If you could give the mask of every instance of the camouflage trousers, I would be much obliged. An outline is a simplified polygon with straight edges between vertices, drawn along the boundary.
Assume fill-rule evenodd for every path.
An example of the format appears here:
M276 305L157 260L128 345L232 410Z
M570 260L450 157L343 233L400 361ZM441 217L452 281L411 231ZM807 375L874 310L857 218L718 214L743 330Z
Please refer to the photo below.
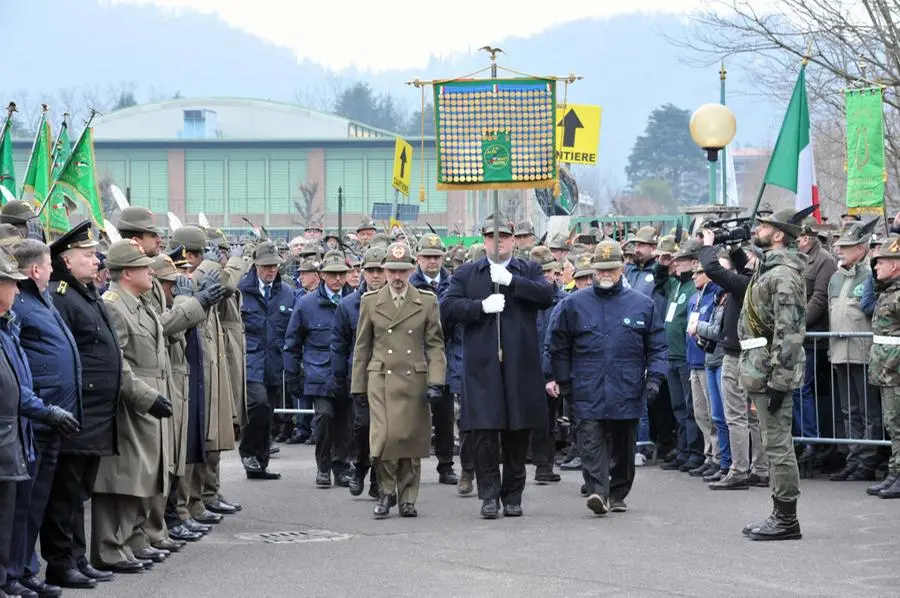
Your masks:
M884 423L891 437L891 454L889 462L889 473L895 475L900 474L900 387L881 387L882 406Z
M776 413L770 413L767 408L768 396L764 393L749 392L749 397L755 404L759 420L762 443L769 459L772 483L772 494L774 498L784 501L796 501L800 495L798 466L793 443L792 432L793 404L789 393Z

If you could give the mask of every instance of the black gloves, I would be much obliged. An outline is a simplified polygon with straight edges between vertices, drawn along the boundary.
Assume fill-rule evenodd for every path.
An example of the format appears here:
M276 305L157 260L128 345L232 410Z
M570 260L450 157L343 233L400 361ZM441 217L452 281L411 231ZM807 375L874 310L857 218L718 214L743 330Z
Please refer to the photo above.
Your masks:
M203 255L203 259L208 260L219 263L222 257L222 254L217 244L211 243L207 246Z
M366 394L352 394L351 397L354 403L359 406L364 408L368 408L368 400Z
M559 389L559 399L571 397L572 391L572 385L571 381L562 382L557 380L557 382Z
M46 243L46 239L40 218L31 218L26 223L26 238L33 239Z
M445 396L445 386L440 384L427 384L426 401L431 405L437 405Z
M767 403L767 410L769 414L774 414L780 409L788 393L786 392L776 390L769 386L766 387Z
M332 377L330 387L331 385L331 391L335 398L342 398L347 397L347 382L345 378Z
M209 273L200 283L198 290L194 293L194 297L198 300L203 308L207 309L224 299L227 293L226 289L220 282L220 276L217 270Z
M194 293L193 281L187 275L178 275L172 289L172 293L173 297L178 296L191 297Z
M70 436L80 431L80 424L76 418L69 412L56 405L50 405L48 414L44 422L56 428L65 436Z
M658 398L662 383L662 380L661 376L652 374L648 376L644 386L644 390L646 402L648 405L654 402Z
M172 404L168 399L161 395L158 395L156 399L148 411L150 415L158 419L168 418L172 416L173 412Z

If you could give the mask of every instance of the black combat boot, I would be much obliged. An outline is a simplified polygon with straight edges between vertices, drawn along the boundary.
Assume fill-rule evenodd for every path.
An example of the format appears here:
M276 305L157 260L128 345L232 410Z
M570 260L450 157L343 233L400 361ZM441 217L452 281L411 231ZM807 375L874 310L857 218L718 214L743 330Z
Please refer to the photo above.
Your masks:
M390 510L396 503L396 495L382 494L373 509L373 516L377 519L382 519L389 516Z
M896 481L898 478L898 474L890 474L881 482L871 486L867 488L866 493L871 496L878 496L879 492L882 490L890 488Z
M783 501L773 497L774 509L773 514L761 527L751 529L748 535L749 539L763 541L786 540L802 539L802 535L796 513L797 501Z
M769 524L770 521L774 520L775 514L776 512L774 506L772 511L766 520L761 521L745 525L742 531L743 535L750 537L749 536L754 529L758 529Z
M885 499L895 499L900 498L900 476L897 477L896 476L892 485L883 489L879 491L878 496Z

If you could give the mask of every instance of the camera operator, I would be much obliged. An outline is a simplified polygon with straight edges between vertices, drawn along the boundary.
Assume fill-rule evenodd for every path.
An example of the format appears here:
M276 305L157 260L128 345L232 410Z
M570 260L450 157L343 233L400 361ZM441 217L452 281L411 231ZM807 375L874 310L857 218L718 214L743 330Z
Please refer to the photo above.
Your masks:
M768 460L762 446L757 415L752 411L747 394L739 387L739 358L741 350L737 332L737 326L747 287L760 258L760 252L753 246L737 246L728 254L734 270L727 270L719 262L717 249L715 245L716 235L712 229L702 229L703 246L698 255L702 267L708 277L728 293L725 302L722 333L719 343L724 350L721 372L722 395L729 434L732 462L729 472L723 479L709 485L712 490L746 489L749 485L768 487ZM750 471L750 438L753 434L753 472Z

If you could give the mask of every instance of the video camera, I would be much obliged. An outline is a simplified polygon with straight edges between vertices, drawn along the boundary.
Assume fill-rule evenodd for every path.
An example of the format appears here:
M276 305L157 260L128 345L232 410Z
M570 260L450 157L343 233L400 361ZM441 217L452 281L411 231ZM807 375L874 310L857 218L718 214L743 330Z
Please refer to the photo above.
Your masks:
M734 218L730 219L704 222L701 229L711 230L714 234L714 245L731 244L740 243L751 239L751 226L752 220L747 217L742 218Z

